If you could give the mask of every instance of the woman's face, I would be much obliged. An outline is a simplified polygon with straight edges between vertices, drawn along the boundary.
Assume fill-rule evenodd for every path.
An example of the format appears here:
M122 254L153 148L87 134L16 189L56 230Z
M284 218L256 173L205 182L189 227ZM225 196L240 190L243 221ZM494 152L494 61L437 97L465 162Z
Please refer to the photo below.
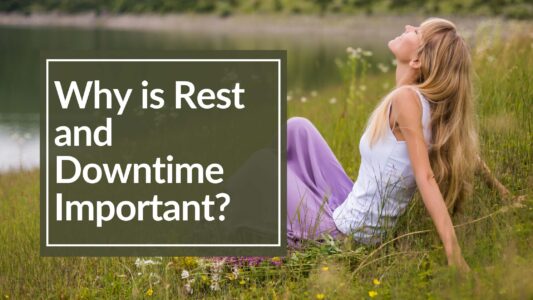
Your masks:
M403 63L408 64L412 59L416 58L416 49L420 46L421 42L420 35L420 27L416 27L409 25L405 25L405 31L401 35L388 42L388 46L391 51L395 56L398 63Z

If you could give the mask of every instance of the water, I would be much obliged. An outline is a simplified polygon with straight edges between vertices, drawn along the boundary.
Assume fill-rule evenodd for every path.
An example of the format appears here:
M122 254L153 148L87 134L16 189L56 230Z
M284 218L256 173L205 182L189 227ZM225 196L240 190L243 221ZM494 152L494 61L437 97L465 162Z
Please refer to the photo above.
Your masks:
M0 172L14 169L39 167L39 106L45 98L40 91L44 76L40 67L40 56L42 51L60 50L85 51L162 50L195 50L240 49L245 50L260 49L264 50L277 49L286 49L288 53L288 89L296 92L318 90L332 84L338 84L341 80L334 62L336 58L345 58L347 46L365 48L374 51L373 61L390 61L391 56L386 47L386 40L382 37L357 36L357 28L352 35L315 35L311 34L287 35L282 33L253 35L194 33L163 31L129 31L123 30L39 27L5 27L0 27Z
M0 114L0 173L13 169L30 169L39 165L39 116L36 114Z

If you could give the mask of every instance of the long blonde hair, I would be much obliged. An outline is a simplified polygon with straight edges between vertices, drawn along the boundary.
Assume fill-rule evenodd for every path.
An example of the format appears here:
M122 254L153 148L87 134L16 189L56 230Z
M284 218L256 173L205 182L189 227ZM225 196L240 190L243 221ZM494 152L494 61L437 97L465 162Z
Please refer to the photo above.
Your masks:
M417 56L421 64L419 76L415 84L410 86L418 89L430 102L431 114L430 125L432 136L429 158L433 173L441 191L448 209L454 212L458 210L460 205L473 191L473 181L476 168L479 149L478 137L475 120L471 75L471 60L469 48L465 41L457 32L455 25L450 21L439 18L429 18L420 25L421 31L421 44L417 51ZM374 145L386 132L388 112L396 88L381 101L371 115L366 126L370 134L370 145Z

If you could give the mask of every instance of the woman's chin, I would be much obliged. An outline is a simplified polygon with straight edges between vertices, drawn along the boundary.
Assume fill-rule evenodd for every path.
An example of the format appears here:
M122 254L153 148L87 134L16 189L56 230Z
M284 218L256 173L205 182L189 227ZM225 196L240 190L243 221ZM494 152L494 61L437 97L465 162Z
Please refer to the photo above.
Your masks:
M394 53L393 48L393 44L394 40L390 40L387 44L388 47L391 52Z

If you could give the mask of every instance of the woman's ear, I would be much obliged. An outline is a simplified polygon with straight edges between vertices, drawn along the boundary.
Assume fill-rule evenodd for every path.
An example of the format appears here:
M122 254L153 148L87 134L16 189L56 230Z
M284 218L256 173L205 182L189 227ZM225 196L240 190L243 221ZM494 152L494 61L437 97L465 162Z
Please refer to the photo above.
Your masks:
M412 68L417 70L420 69L421 65L420 60L419 61L418 57L413 58L409 63L409 66Z

